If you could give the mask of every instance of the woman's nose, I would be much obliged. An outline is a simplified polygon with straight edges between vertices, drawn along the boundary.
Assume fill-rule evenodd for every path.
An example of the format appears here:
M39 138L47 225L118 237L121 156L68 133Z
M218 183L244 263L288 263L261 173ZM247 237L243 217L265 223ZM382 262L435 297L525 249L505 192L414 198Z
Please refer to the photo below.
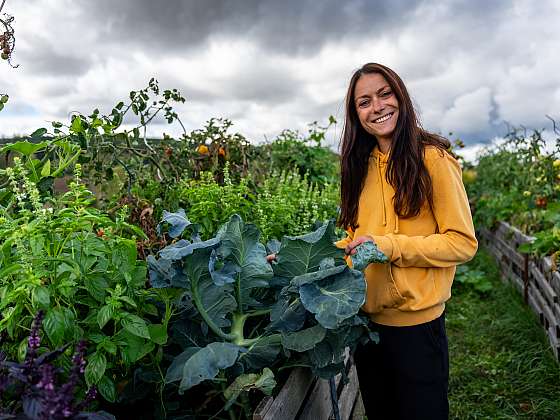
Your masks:
M372 109L375 113L379 113L384 109L384 105L382 101L376 98L374 98L372 102Z

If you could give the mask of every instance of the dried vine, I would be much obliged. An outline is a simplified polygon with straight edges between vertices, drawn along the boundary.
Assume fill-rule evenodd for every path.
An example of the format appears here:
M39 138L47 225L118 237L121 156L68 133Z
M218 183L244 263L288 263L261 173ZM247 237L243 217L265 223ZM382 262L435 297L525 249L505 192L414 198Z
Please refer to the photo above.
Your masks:
M0 16L0 23L3 25L3 32L0 32L0 50L1 50L0 56L2 60L6 60L12 68L16 68L20 65L14 65L11 60L13 52L15 48L15 39L14 30L12 26L13 20L14 22L14 17L6 13ZM0 13L5 5L6 0L2 0L0 7ZM2 29L0 26L0 31L2 31Z

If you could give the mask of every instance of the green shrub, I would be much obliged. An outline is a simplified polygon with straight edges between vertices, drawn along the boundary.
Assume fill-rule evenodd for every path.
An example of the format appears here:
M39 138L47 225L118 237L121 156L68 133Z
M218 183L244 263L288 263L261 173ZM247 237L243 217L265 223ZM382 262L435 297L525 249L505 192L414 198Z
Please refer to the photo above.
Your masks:
M236 184L231 180L228 164L224 169L224 185L217 184L211 173L203 173L200 180L188 180L180 184L177 189L178 201L172 210L181 207L185 208L189 220L201 225L201 237L208 238L234 214L238 214L243 218L255 224L262 231L262 238L265 242L272 238L280 239L284 235L296 235L309 231L317 220L324 220L336 217L338 198L338 185L325 183L322 189L309 181L307 175L301 176L295 171L272 172L260 188L256 186L256 192L250 187L250 179L245 177Z
M76 174L68 192L55 199L41 199L37 186L27 175L27 171L19 158L14 158L14 166L6 169L13 195L7 207L0 208L0 330L2 349L11 357L23 360L27 346L27 336L34 316L40 309L45 312L43 327L46 333L45 347L56 348L68 342L76 343L83 338L89 343L88 365L84 374L88 385L96 385L104 398L113 402L117 397L117 388L115 383L125 378L133 364L152 353L167 340L166 323L170 314L166 313L163 324L149 322L149 316L160 317L154 303L155 293L145 288L147 270L145 262L137 259L136 238L145 236L140 229L125 222L127 215L121 210L115 222L102 212L92 207L94 198L80 180L80 166L76 164Z

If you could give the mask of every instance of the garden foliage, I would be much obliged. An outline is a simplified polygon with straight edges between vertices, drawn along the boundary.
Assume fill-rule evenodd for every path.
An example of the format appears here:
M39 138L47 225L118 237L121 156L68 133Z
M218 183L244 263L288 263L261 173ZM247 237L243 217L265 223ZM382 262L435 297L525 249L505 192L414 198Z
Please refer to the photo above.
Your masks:
M527 234L538 237L534 243L523 246L522 250L526 252L535 252L541 255L555 254L560 248L560 137L556 142L556 147L551 150L547 147L541 131L536 130L529 135L526 130L513 129L506 137L504 142L486 150L479 157L478 164L464 172L465 184L475 210L473 216L476 225L493 228L498 221L505 221L515 226Z
M317 375L328 378L343 370L345 349L368 337L367 319L358 313L365 299L365 282L362 272L349 268L343 260L344 251L334 246L334 225L332 221L323 224L311 233L299 236L285 236L280 243L276 241L269 244L269 250L276 253L276 261L271 266L266 260L267 250L259 240L261 235L255 225L244 222L240 216L234 215L218 231L215 237L201 241L197 228L185 216L184 210L176 213L165 213L163 222L169 226L169 235L176 241L159 251L158 258L149 256L150 282L154 288L176 288L179 292L179 317L173 320L170 329L176 354L166 373L166 383L177 384L179 395L204 381L213 380L220 375L237 390L240 382L271 387L274 380L270 372L262 369L291 364L310 367ZM368 251L356 255L356 264L363 267L372 262L385 262L386 258L371 241L366 246ZM227 387L228 405L240 394Z

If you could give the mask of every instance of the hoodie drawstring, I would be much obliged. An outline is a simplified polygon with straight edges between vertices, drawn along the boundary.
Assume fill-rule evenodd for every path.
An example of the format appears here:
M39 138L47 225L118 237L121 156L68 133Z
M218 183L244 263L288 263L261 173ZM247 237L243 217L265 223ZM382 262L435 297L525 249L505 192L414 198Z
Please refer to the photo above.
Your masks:
M387 222L386 213L385 203L384 190L384 184L381 171L381 160L379 156L378 155L377 164L378 173L381 185L382 204L383 214L383 226L386 226Z
M381 170L381 158L379 150L377 156L377 163L378 175L380 180L381 186L382 205L383 217L383 226L387 226L387 217L385 204L384 187L384 181ZM395 214L395 227L393 233L398 234L399 232L399 219L398 214Z

